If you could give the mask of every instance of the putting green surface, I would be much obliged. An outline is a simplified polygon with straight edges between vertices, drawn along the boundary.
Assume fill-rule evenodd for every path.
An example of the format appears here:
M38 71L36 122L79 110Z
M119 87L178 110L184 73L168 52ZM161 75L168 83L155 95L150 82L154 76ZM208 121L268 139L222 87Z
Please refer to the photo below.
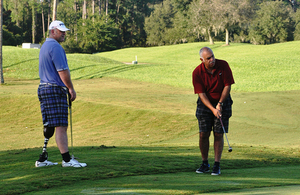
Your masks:
M285 167L268 167L241 169L232 169L222 170L222 174L219 176L212 176L209 174L197 174L194 172L184 172L164 174L145 175L137 176L131 176L99 180L89 181L77 182L72 185L40 191L39 192L25 193L28 195L46 194L50 195L57 194L147 194L202 194L206 193L211 194L266 194L300 194L300 171L299 166L287 166Z
M299 195L300 193L300 185L294 185L292 186L288 186L272 187L256 188L252 189L236 190L236 191L212 193L206 193L203 195L208 194L213 194L217 195L222 194L243 195L283 195Z
M296 195L300 194L300 188L299 184L294 186L288 186L272 187L268 187L251 189L239 190L227 192L209 193L200 193L204 195L207 194L213 194L217 195L222 194L243 195L278 195ZM149 190L140 190L121 188L93 188L89 189L86 189L80 192L83 194L154 194Z

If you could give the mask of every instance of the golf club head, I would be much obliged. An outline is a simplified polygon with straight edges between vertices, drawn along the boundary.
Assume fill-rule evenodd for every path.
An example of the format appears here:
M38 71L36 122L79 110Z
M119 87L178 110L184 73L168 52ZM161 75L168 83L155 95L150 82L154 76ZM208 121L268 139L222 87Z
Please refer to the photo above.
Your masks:
M228 152L232 152L232 148L230 147L229 146Z

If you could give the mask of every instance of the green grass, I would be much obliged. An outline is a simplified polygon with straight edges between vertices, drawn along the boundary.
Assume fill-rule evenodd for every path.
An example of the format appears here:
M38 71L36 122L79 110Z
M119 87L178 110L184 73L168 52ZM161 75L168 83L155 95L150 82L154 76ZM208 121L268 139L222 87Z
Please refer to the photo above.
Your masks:
M298 90L300 87L300 53L299 42L288 42L279 44L267 45L260 45L240 44L234 43L230 46L224 46L224 43L217 43L211 46L206 43L193 43L159 47L139 48L130 48L109 52L105 52L91 55L83 54L68 54L68 59L73 79L86 79L108 77L114 77L158 84L162 84L185 88L192 88L191 79L191 73L200 62L199 49L204 46L210 46L213 50L217 58L227 60L232 69L236 84L232 86L234 91L243 92L272 91ZM3 51L3 55L8 57L3 59L4 69L4 76L25 79L38 79L38 50L25 50L20 48L8 47L4 47ZM134 60L136 55L138 58L138 64L134 65L130 63Z
M89 165L83 169L61 169L61 158L53 137L48 143L49 160L60 163L55 167L34 168L34 163L42 149L43 141L42 122L37 95L38 79L38 50L27 50L11 47L3 47L4 77L6 83L0 86L0 137L0 194L99 194L103 193L120 194L194 194L209 192L230 192L234 190L277 186L300 185L299 174L299 125L298 98L300 94L297 72L299 63L297 42L286 43L264 46L256 46L245 44L235 44L225 48L221 42L213 46L217 58L226 59L231 65L236 82L232 90L233 110L228 137L233 148L233 153L228 153L225 145L222 161L222 175L218 177L196 174L195 170L201 164L198 146L198 132L197 121L194 115L197 96L193 94L191 83L191 72L199 62L198 51L205 43L199 43L149 48L131 48L91 55L75 54L67 54L78 99L73 103L73 122L74 154ZM135 59L138 55L139 65L125 64ZM211 146L209 162L213 164L213 150ZM269 84L270 78L275 84ZM279 78L271 77L278 74Z
M259 194L299 194L298 175L299 171L297 166L292 166L287 170L283 167L279 168L270 167L262 169L258 168L243 169L238 171L233 169L223 171L225 176L212 178L209 174L203 175L196 175L192 172L181 172L175 173L125 177L113 178L107 180L89 181L83 181L78 185L71 185L68 191L71 194L152 194L205 194L208 192L207 194ZM28 193L36 195L45 194L53 195L65 188L56 188L55 190L49 189L42 192ZM278 186L274 187L261 188L261 186ZM290 174L289 176L280 174L284 172ZM292 185L284 186L287 184L294 184ZM232 189L240 189L238 190L230 190ZM215 190L219 192L212 192Z
M282 44L264 45L257 46L246 44L233 44L230 46L223 46L223 43L218 43L211 47L215 54L216 58L223 59L229 62L232 69L236 83L232 88L236 91L245 91L249 92L260 91L275 91L298 90L300 86L299 77L300 72L299 67L300 50L298 46L299 42L290 42ZM206 46L211 46L204 43L195 43L191 44L187 44L150 48L131 48L112 52L108 52L97 54L100 56L117 60L123 62L130 62L134 60L134 56L138 55L138 61L143 68L137 68L136 70L120 74L120 77L128 79L134 78L138 80L143 80L151 82L167 84L187 88L191 88L191 72L200 62L200 58L198 53L201 47Z

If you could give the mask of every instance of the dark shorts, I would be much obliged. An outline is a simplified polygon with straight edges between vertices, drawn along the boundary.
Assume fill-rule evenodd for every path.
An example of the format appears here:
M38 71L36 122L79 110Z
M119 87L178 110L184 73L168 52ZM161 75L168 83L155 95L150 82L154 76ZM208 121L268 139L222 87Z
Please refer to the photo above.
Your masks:
M216 118L210 109L205 106L202 102L200 98L198 98L197 105L196 116L198 120L199 128L199 132L208 132L213 131L217 133L223 133L222 125L221 124L220 120ZM224 103L222 109L222 122L224 126L226 134L227 132L228 134L229 119L232 115L232 106L233 102L231 98L231 96L229 96ZM212 105L216 108L217 103L216 103Z
M68 108L67 93L67 89L59 86L50 85L46 84L40 84L38 90L38 96L40 103L41 110L43 121L44 126L53 127L64 126L68 126Z

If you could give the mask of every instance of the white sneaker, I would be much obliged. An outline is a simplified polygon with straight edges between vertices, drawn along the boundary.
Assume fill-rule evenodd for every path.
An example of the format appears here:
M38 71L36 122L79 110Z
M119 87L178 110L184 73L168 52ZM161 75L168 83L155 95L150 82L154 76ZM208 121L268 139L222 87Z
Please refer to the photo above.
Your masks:
M56 165L59 163L54 163L50 161L45 160L45 161L42 162L38 161L35 162L35 167L36 167L51 166Z
M75 168L81 167L85 167L88 165L85 163L79 163L76 159L72 158L71 159L69 162L65 162L63 159L62 163L62 167L77 167Z

